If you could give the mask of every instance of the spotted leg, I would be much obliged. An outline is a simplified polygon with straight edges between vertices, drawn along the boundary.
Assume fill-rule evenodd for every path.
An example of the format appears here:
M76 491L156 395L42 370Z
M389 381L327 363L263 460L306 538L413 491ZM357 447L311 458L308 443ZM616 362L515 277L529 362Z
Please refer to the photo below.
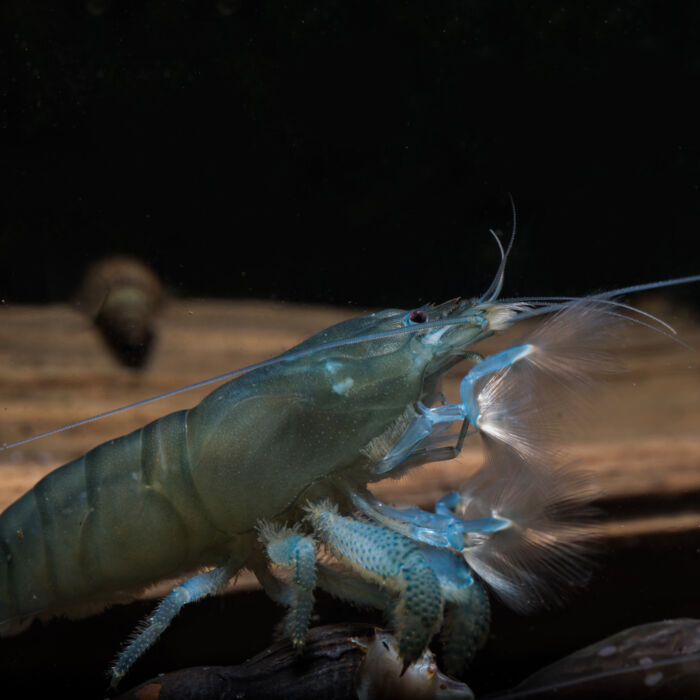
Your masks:
M340 515L330 503L324 502L308 506L308 518L319 540L323 542L338 559L350 567L354 572L365 580L379 584L398 597L393 614L400 656L406 667L420 656L441 624L442 620L443 599L439 581L417 544L383 527Z
M184 605L221 591L225 588L228 582L237 572L244 562L231 559L224 565L196 576L179 584L158 606L152 615L148 617L137 631L126 648L118 657L111 670L111 687L115 687L133 664L157 639Z
M459 677L463 676L477 651L485 644L487 638L490 618L490 607L488 598L485 588L476 580L471 587L465 592L464 600L457 603L449 602L445 609L444 622L441 634L442 646L442 665L446 673Z
M275 578L266 567L256 564L253 568L262 585L273 600L288 606L289 610L283 624L285 635L291 640L294 647L301 650L305 643L314 600L313 593L316 581L315 545L312 537L300 534L297 530L284 527L278 528L263 524L259 529L261 541L265 544L268 556L273 563L291 570L291 578L289 582L282 582Z
M446 602L443 627L441 632L442 648L442 666L447 673L458 676L463 674L476 652L486 641L490 619L490 609L488 596L483 586L473 577L469 567L460 556L450 551L425 547L423 551L429 564L438 577Z

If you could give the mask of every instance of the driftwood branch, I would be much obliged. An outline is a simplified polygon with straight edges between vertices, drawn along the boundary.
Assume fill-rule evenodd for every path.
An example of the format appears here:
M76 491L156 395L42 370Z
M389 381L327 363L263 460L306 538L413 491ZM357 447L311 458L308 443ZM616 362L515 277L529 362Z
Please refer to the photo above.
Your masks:
M277 643L243 663L235 666L202 666L172 672L149 680L119 696L117 700L183 700L221 700L239 697L264 699L285 698L296 700L332 698L345 699L356 698L355 676L364 656L362 649L350 640L354 637L368 640L374 636L374 628L370 625L357 624L319 627L311 630L305 652L302 656L288 643Z
M252 700L304 700L312 697L318 700L356 700L402 698L473 698L467 685L440 674L432 658L410 678L411 670L402 678L400 662L382 649L378 653L366 651L373 645L381 646L371 625L345 624L311 629L306 651L301 655L286 643L276 644L240 665L190 668L152 678L120 696L115 700L227 700L234 697ZM700 683L700 620L678 619L642 625L623 630L542 668L514 687L488 696L488 700L517 700L541 698L625 698L694 697ZM377 637L388 638L387 634L377 629Z
M469 700L473 695L467 685L441 674L431 652L427 652L404 673L391 634L367 624L341 624L311 628L305 650L300 654L288 641L275 644L240 665L190 668L163 675L149 680L120 696L116 700L220 700L244 697L248 700L350 700L374 700L447 698Z

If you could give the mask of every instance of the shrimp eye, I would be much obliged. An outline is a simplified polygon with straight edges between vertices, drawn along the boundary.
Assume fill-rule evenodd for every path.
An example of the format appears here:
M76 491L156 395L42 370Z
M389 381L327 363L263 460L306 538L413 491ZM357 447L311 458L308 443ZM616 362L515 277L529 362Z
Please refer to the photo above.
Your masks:
M426 322L428 319L427 313L421 309L416 309L411 311L408 317L409 323L417 323L421 324Z

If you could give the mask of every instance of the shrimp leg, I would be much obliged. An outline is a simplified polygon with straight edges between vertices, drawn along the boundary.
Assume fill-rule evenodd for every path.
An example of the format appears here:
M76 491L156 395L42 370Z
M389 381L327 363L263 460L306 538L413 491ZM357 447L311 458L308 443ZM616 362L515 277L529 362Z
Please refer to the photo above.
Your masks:
M448 461L455 458L460 454L465 440L468 435L469 421L464 419L454 445L439 445L454 438L456 433L445 434L442 429L444 424L433 434L424 439L400 464L392 470L394 475L398 476L401 472L408 471L423 464L441 461Z
M506 369L534 352L536 347L528 343L506 349L489 357L471 369L462 380L460 387L460 394L462 401L461 407L466 417L476 428L480 430L481 412L478 403L478 395L476 391L476 383L490 374Z
M487 594L483 586L473 578L464 560L453 552L420 546L420 551L430 568L437 577L445 603L444 621L441 634L443 649L443 663L449 673L460 673L465 670L475 653L485 642L490 620L490 608ZM364 607L371 606L390 613L396 604L396 600L376 584L362 579L349 572L340 572L319 564L318 569L318 584L334 596Z
M268 556L273 563L292 569L293 577L289 583L280 581L271 573L266 565L255 565L254 571L258 579L272 599L288 606L289 610L284 622L285 633L290 639L294 647L299 650L303 649L305 642L314 601L313 592L316 582L315 544L312 537L299 534L298 530L285 527L277 528L264 523L260 528L260 539L265 544Z
M449 509L449 505L456 506L460 497L456 491L439 501L434 514L415 507L405 508L392 508L377 500L367 489L349 494L352 502L363 514L382 525L412 540L436 547L460 550L465 546L464 535L468 533L493 533L512 526L512 521L507 518L494 514L490 517L485 517L467 520L461 519Z
M392 597L377 584L366 581L346 571L339 571L323 564L319 564L317 568L318 585L333 596L362 608L373 607L383 611L390 612L393 601Z
M465 563L462 557L448 550L422 547L422 552L433 571L437 574L446 603L444 614L444 620L441 636L443 648L443 664L446 672L454 675L462 673L468 666L475 653L485 642L490 622L490 607L487 593L482 585L474 579L469 568Z
M431 454L421 449L437 440L445 424L457 420L469 421L479 432L488 436L487 449L491 459L506 460L510 470L509 478L535 478L538 474L531 466L548 461L551 437L563 419L556 410L558 402L568 393L579 395L596 373L614 371L617 366L603 347L610 338L610 318L593 304L581 304L566 309L531 334L529 342L518 344L486 358L472 367L462 380L460 387L461 404L445 404L429 408L418 402L416 416L377 467L378 474L401 469L414 458L430 459ZM465 499L458 494L450 494L437 505L435 515L415 509L392 509L377 501L366 491L357 491L352 495L354 505L370 518L414 540L440 547L451 547L460 550L473 538L463 538L468 533L496 532L512 525L512 521L493 510L480 511L479 515L492 514L491 518L463 519L451 511ZM494 500L490 506L502 510Z
M393 601L392 597L378 585L364 580L348 571L340 571L322 564L316 564L316 584L327 592L337 598L363 608L371 607L390 612ZM275 576L270 569L268 562L259 557L250 565L264 589L266 594L277 603L292 608L289 613L283 625L285 635L289 636L291 626L287 620L298 617L294 608L295 602L296 586Z
M456 404L445 403L439 406L430 408L419 402L417 415L392 448L373 470L375 474L383 474L393 470L407 459L416 456L416 448L427 439L432 438L444 430L447 425L457 420L463 420L463 425L457 445L446 452L438 452L438 459L448 459L458 454L466 435L467 421L481 431L482 414L478 403L477 383L487 376L506 369L534 352L536 348L529 343L509 348L479 361L466 375L461 382L460 391L462 403ZM429 451L421 454L420 459L427 462L432 458Z
M441 634L443 648L442 659L444 670L449 674L458 676L464 673L476 652L483 646L487 638L490 621L490 606L488 596L483 586L475 580L472 585L460 591L460 595L453 600L448 599L445 609L443 628Z
M184 605L222 591L230 580L242 566L243 562L231 558L224 565L198 575L181 583L159 604L154 613L144 621L144 626L117 659L111 670L111 688L115 687L133 664L157 639Z
M338 559L352 568L353 572L365 580L380 583L398 599L393 612L400 657L407 666L420 657L433 635L441 626L444 601L439 580L416 543L383 527L339 515L336 509L327 502L308 506L308 517L317 535Z

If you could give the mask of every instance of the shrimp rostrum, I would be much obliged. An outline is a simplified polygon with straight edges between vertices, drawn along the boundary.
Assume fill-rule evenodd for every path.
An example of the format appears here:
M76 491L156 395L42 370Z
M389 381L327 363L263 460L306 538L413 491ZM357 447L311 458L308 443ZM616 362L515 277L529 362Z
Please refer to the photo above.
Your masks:
M251 569L272 598L288 607L283 629L296 647L303 648L317 585L348 601L386 609L393 624L400 658L406 666L418 658L441 628L445 670L460 673L485 637L490 613L484 582L517 609L533 608L559 595L556 590L585 579L584 544L589 531L580 515L591 490L577 473L554 465L546 407L579 391L596 371L610 369L604 349L614 323L631 311L608 293L581 300L498 300L507 255L502 252L501 266L489 290L480 298L425 306L411 311L385 310L333 325L280 356L240 373L191 409L171 413L134 432L101 445L46 476L0 516L0 633L11 636L37 618L93 613L111 603L132 599L156 580L197 574L176 586L138 630L112 666L113 685L160 635L183 605L222 591L241 569ZM461 492L447 495L430 514L416 508L393 508L376 500L366 485L459 452L470 425L484 437L487 461ZM555 315L523 342L485 358L469 347L521 319L546 313ZM439 383L446 370L464 359L474 364L462 379L460 402L447 403Z

